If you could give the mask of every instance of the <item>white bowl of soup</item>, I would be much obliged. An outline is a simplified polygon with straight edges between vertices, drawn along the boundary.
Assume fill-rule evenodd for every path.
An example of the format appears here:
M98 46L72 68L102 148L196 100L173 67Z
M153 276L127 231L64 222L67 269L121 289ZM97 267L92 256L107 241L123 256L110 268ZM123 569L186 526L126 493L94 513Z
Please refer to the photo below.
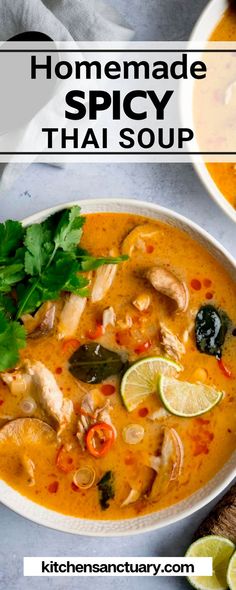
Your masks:
M6 356L1 358L0 403L0 499L2 503L30 520L55 529L76 534L109 536L135 534L171 524L193 513L215 498L236 476L235 392L236 261L209 234L189 220L158 205L123 199L104 200L100 199L68 204L43 211L24 221L23 240L27 248L26 271L29 275L17 277L18 283L12 294L12 304L22 311L14 316L24 325L26 346L19 349L19 358L9 370L10 359ZM120 384L129 367L140 367L140 361L159 357L176 369L174 383L182 381L191 385L195 399L201 387L221 392L218 403L205 413L188 417L174 413L163 404L156 381L143 387L142 398L132 404L120 396ZM71 263L68 252L76 256L82 269L76 275L81 281L81 291L75 293L75 279L66 277L61 293L56 293L58 279L48 281L48 269L52 268L55 249L49 249L52 234L57 247L56 266L64 261L60 279ZM37 272L44 264L47 278L43 289L53 289L51 297L45 290L43 304ZM79 249L73 250L73 241L78 240L79 212L75 205L80 205L84 224ZM201 332L201 339L197 340L198 323L204 314L208 333ZM76 219L68 235L65 228L69 209ZM39 289L39 295L29 303L31 291ZM42 241L40 226L46 234ZM50 215L50 222L41 226Z
M202 49L205 42L209 40L217 42L224 41L236 41L236 9L234 5L227 0L211 0L207 5L196 24L192 33L190 41L202 43ZM216 162L206 164L203 162L195 161L193 156L192 161L199 176L210 195L226 214L236 222L236 167L234 163L223 163Z

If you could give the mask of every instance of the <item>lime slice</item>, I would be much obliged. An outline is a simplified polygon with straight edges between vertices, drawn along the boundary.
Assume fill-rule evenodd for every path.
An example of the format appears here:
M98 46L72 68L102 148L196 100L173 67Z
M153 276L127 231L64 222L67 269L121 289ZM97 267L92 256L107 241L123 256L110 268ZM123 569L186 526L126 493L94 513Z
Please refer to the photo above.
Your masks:
M136 362L127 370L122 379L121 384L121 395L124 404L127 410L130 411L134 410L139 404L143 403L147 396L156 391L159 375L162 374L170 376L175 376L182 368L176 363L163 357L148 357Z
M207 412L213 408L221 399L223 394L214 388L201 383L197 384L187 383L189 382L183 382L169 376L161 375L158 381L158 391L164 405L169 412L177 416L184 417L195 417Z
M198 590L226 590L228 586L227 579L227 572L229 561L235 550L235 545L227 539L223 537L210 535L199 539L190 546L186 554L186 557L212 557L213 575L209 577L205 576L192 576L188 578L191 585Z
M229 563L227 574L227 582L230 589L231 590L236 590L236 551L232 556Z

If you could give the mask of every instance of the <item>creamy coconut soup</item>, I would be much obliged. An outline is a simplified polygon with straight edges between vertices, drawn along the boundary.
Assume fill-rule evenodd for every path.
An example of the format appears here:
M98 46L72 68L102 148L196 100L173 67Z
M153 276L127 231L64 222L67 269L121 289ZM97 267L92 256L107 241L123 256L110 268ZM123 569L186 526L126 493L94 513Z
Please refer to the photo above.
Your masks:
M12 487L35 502L61 513L92 519L121 519L149 513L174 504L190 495L206 483L221 469L236 447L235 337L236 333L235 284L221 265L185 232L164 223L130 214L99 213L81 216L78 207L57 214L42 224L25 229L2 226L2 288L0 316L0 476Z

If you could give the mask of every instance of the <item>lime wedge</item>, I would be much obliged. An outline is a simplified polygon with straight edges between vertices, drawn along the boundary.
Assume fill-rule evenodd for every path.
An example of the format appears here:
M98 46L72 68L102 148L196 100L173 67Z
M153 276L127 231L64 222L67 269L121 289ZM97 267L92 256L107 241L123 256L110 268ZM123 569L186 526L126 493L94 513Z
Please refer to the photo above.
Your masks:
M186 557L212 557L213 575L209 577L205 576L192 576L188 578L188 580L192 586L198 590L226 590L228 586L227 579L227 570L230 559L235 550L235 545L227 539L219 536L210 535L199 539L190 546L186 554Z
M127 410L130 411L134 410L139 404L143 403L147 396L156 391L158 380L160 374L171 376L175 376L182 368L176 363L163 357L148 357L136 362L127 370L122 379L121 384L121 395L124 404Z
M230 589L231 590L236 590L236 551L232 556L229 563L227 574L227 582Z
M169 376L161 375L159 378L157 386L160 397L166 409L171 413L177 416L184 417L195 417L207 412L213 408L221 399L223 394L214 388L201 383L197 384L187 383L189 382L183 382Z

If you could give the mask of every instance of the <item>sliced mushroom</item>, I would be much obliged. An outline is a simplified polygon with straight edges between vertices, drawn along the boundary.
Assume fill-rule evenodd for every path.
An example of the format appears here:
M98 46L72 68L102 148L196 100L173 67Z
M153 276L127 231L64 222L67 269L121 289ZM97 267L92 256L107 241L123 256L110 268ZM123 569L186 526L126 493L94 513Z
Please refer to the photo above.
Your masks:
M43 443L48 446L48 445L56 443L56 434L52 427L46 423L38 419L32 418L20 418L10 422L2 427L0 431L0 446L8 442L22 448L26 445L39 445Z
M76 334L81 318L86 306L87 300L85 297L81 297L75 294L70 294L67 299L60 315L58 327L58 336L60 339L65 338L71 338Z
M21 460L23 468L26 474L28 484L30 487L35 485L35 465L33 461L28 456L24 454Z
M173 300L176 304L178 311L182 312L186 311L188 306L189 300L189 293L187 287L184 282L180 281L172 272L162 267L157 266L150 269L146 274L147 278L155 289L160 293L164 295Z
M181 356L185 354L185 347L178 337L172 333L172 331L167 328L162 322L160 325L160 327L161 343L163 347L166 354L170 357L177 361L181 360Z
M44 335L48 334L53 330L55 321L56 309L56 304L53 302L45 302L39 309L34 316L27 314L23 315L21 319L22 319L23 323L30 338L38 338Z
M142 249L142 243L145 248L145 240L153 238L160 230L158 227L152 224L148 223L136 226L126 237L122 245L122 254L130 256L133 254L134 249Z
M154 500L158 499L159 495L165 493L171 483L179 478L182 470L184 454L183 445L179 436L175 429L171 428L165 428L164 433L164 437L162 445L159 471L153 483L150 493L150 498Z
M100 267L96 270L94 283L92 289L91 295L91 299L92 303L100 302L105 296L108 291L112 285L117 271L117 265L107 264L109 265L104 265Z

